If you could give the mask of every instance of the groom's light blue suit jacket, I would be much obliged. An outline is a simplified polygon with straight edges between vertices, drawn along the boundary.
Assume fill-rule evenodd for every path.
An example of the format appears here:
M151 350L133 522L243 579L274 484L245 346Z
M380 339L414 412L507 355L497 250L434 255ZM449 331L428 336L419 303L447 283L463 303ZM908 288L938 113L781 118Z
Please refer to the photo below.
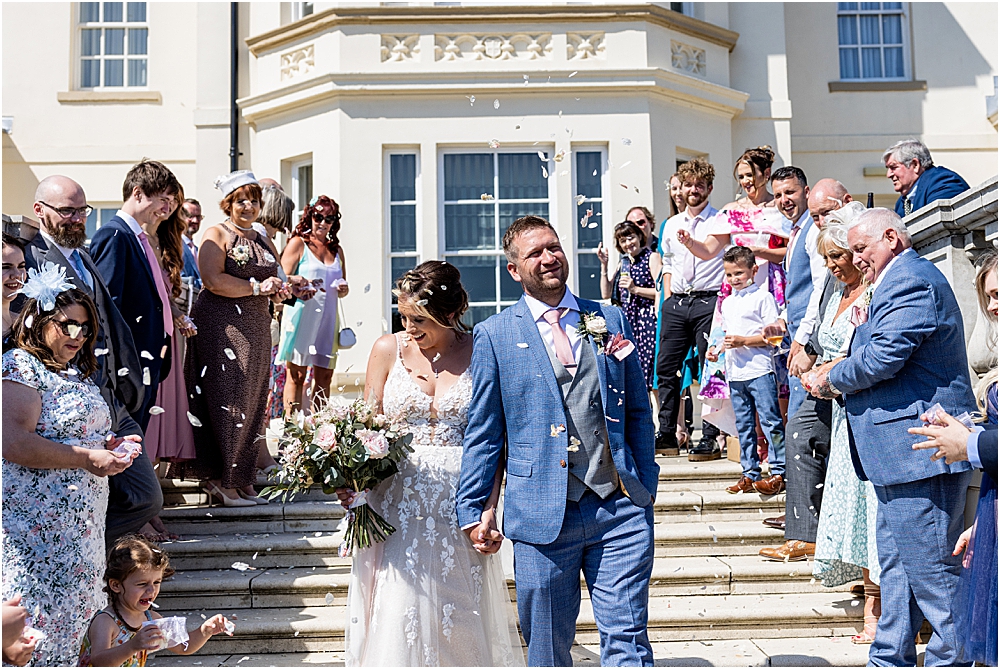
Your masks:
M475 327L472 363L473 395L465 438L460 481L456 497L458 521L463 528L480 521L482 509L491 492L505 444L507 477L504 501L504 534L512 540L544 545L556 540L561 530L566 504L568 470L564 465L569 444L567 431L553 432L553 428L566 424L565 402L541 336L523 297L518 303ZM654 457L654 434L645 382L636 351L621 361L612 356L597 353L596 344L584 342L580 345L592 347L597 358L602 399L612 457L623 486L634 504L644 507L652 503L656 491L659 469ZM631 332L620 309L577 298L581 313L596 312L606 319L609 337L619 332L631 339Z
M898 257L873 293L867 322L857 327L850 348L849 356L830 371L829 381L845 395L846 409L852 436L852 455L863 468L858 474L880 486L912 482L942 474L963 472L972 468L968 462L945 463L944 459L932 461L927 451L913 451L911 445L924 439L907 433L908 428L922 425L920 415L937 402L952 416L977 409L969 378L963 320L954 292L941 272L929 261L909 250Z

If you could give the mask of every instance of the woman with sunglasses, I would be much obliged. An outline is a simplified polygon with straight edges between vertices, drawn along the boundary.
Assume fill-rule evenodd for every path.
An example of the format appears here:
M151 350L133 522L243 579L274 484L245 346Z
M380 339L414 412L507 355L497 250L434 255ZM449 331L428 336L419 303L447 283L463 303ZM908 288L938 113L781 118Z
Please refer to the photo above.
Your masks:
M282 255L282 267L287 274L303 276L319 289L312 298L285 308L282 317L281 334L276 362L288 364L284 393L284 407L286 415L303 408L306 379L309 367L313 367L313 386L310 394L313 402L328 395L336 362L338 345L338 300L348 294L344 253L338 238L341 214L338 203L324 195L319 195L306 208Z
M93 300L66 280L65 269L48 262L40 273L33 270L22 292L28 298L12 328L12 348L2 355L3 420L2 445L2 550L4 558L2 594L4 601L21 594L21 604L33 615L32 625L48 635L34 653L33 666L76 666L81 641L91 618L107 604L102 582L105 565L105 528L109 490L107 477L124 471L141 452L139 437L114 438L110 410L91 377L98 368L94 350L98 315ZM122 445L121 456L113 451Z

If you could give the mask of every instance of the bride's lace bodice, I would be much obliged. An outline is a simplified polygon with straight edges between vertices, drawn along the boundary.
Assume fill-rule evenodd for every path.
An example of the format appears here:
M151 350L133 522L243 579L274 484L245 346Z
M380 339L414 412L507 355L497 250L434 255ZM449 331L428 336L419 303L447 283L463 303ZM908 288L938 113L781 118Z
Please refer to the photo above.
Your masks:
M356 555L352 572L346 660L348 666L524 666L512 608L498 557L479 555L459 527L455 507L472 386L471 375L467 369L437 402L423 391L407 372L398 353L383 390L383 412L394 421L406 421L413 435L411 455L399 465L399 472L372 491L368 501L397 531L383 543Z

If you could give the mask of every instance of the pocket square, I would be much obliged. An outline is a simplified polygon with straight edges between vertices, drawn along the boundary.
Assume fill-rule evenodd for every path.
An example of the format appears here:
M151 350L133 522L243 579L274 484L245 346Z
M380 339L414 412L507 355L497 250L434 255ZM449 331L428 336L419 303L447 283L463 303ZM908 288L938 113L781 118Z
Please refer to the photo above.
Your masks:
M624 338L621 333L616 333L605 346L605 354L612 355L619 361L623 360L635 350L634 344L629 340Z
M857 306L853 306L849 320L851 325L856 328L868 321L868 308L866 307L862 308Z

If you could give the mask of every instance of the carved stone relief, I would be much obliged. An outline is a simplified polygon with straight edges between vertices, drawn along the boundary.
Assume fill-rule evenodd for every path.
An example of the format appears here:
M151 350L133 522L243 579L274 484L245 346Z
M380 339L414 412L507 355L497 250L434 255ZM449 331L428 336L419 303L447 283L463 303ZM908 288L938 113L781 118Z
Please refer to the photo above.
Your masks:
M599 32L600 33L587 34L567 33L567 60L583 60L597 58L602 60L605 56L605 33Z
M545 33L536 35L520 34L504 35L486 34L435 35L435 60L453 61L468 60L531 60L551 58L551 34Z
M312 71L315 65L314 49L314 45L312 44L290 51L281 55L280 60L280 76L282 81L298 77L307 74Z
M676 69L698 76L705 77L707 72L705 50L672 40L671 44L672 66Z
M420 49L419 40L419 35L381 35L381 62L398 62L419 60Z

